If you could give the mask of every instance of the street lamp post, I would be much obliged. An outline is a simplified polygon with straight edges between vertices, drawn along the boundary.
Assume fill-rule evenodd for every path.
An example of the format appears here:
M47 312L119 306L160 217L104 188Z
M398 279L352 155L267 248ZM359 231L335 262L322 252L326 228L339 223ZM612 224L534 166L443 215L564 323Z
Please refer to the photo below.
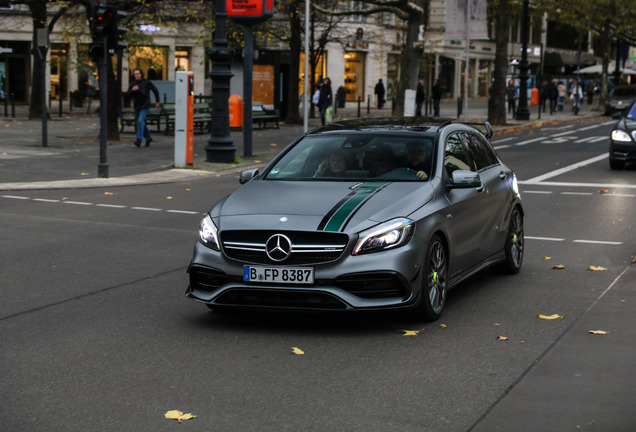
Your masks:
M519 67L520 72L519 74L520 86L519 105L516 112L516 120L530 120L530 112L528 108L527 88L528 72L530 68L527 55L529 35L529 0L523 0L522 31L522 51L521 60Z
M207 162L234 163L236 149L230 136L229 113L228 101L230 90L230 80L233 75L230 68L233 50L229 49L226 34L226 21L227 17L226 0L215 0L215 33L212 49L207 49L206 54L213 63L212 70L208 75L212 80L212 122L211 135L205 148Z

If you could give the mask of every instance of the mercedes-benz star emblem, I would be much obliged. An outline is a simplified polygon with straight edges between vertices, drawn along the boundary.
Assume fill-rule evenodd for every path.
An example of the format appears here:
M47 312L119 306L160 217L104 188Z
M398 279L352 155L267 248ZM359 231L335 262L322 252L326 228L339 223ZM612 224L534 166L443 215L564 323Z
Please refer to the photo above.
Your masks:
M287 236L280 234L275 234L268 239L266 243L266 252L268 257L274 261L278 262L286 260L292 252L292 245L291 241Z

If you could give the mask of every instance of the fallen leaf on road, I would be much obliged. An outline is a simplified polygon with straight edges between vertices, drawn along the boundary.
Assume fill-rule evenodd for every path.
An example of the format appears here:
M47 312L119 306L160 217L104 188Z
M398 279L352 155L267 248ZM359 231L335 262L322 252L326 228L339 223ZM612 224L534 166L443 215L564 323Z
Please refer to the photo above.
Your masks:
M87 173L84 172L80 174L83 176L87 176L91 174Z
M103 194L108 195L116 195L116 193L110 192L106 192Z
M600 335L604 335L609 334L609 332L601 330L592 330L588 331L589 334Z
M497 340L501 341L505 341L509 339L508 337L502 336L497 336Z
M297 347L292 347L292 353L298 355L303 355L304 353L304 351L303 351Z
M565 266L561 264L559 265L555 265L550 268L554 269L564 269L565 267Z
M607 269L603 267L591 266L589 266L588 269L590 271L606 271Z
M440 327L445 328L447 328L447 325L445 324L440 324Z
M403 336L416 336L420 331L425 330L423 329L421 330L400 330L404 333Z
M173 197L169 196L167 196L166 199L169 200L173 199Z
M165 413L165 415L164 415L166 419L173 419L178 420L179 424L180 423L184 420L188 420L196 417L197 416L191 414L191 413L184 414L183 412L177 410L173 410Z
M601 189L597 192L600 194L608 193L610 192L606 189Z
M564 319L564 317L557 314L549 315L538 314L537 317L541 319L551 320L558 319Z
M545 260L551 260L552 258L547 256L543 256L542 259Z

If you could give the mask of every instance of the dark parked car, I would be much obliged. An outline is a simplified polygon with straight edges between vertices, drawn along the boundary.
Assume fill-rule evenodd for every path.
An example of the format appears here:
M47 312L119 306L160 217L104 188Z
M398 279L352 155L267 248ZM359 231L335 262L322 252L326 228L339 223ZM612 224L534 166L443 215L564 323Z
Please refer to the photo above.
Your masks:
M605 115L612 115L623 112L627 108L636 100L636 86L627 86L623 85L614 87L610 92L609 99L606 103L605 108Z
M609 161L611 169L623 169L627 161L636 161L636 102L634 102L623 114L617 124L612 131L610 135L609 156Z
M517 273L521 268L524 250L523 210L515 175L498 157L488 140L493 132L486 122L484 134L473 125L447 120L414 118L408 119L376 119L335 123L309 132L290 145L261 171L251 170L241 173L241 187L212 207L201 223L193 257L188 270L190 283L185 295L214 309L261 309L305 311L412 310L423 320L437 320L442 313L449 289L482 269L495 265L505 273Z

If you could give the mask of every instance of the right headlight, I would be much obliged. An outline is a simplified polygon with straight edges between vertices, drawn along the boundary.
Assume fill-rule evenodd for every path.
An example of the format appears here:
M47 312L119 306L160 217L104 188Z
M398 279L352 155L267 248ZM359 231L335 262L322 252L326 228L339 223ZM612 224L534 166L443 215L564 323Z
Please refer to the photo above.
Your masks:
M218 229L212 220L208 213L201 222L199 228L199 239L201 243L214 250L219 251L220 249L218 237Z
M611 139L614 141L625 142L629 142L631 141L631 137L625 131L618 129L616 129L611 132Z
M408 243L413 234L414 228L414 221L404 218L396 218L373 227L360 233L359 238L352 252L353 255L358 255L381 251L402 246Z

